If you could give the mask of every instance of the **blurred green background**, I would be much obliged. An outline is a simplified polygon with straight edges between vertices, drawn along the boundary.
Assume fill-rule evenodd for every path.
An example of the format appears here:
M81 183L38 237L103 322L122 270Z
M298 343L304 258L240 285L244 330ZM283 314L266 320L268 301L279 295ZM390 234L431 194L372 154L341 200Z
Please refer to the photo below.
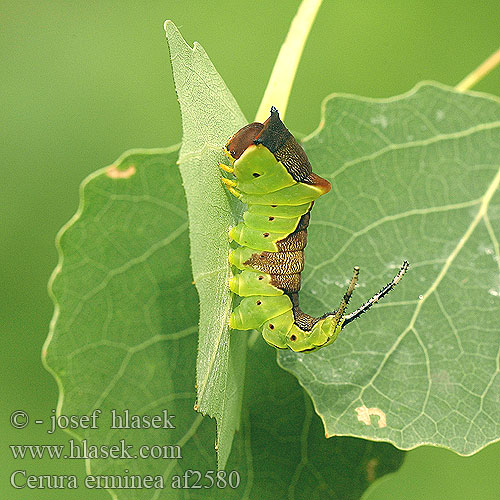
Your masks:
M25 469L32 474L85 474L83 461L13 460L6 444L63 444L69 437L60 431L51 436L35 424L21 431L11 428L7 419L14 409L24 409L34 418L48 418L57 401L57 386L40 362L40 352L48 330L53 307L45 286L58 258L53 241L59 228L74 214L78 204L78 186L86 175L114 161L123 151L136 147L162 147L181 141L180 115L175 95L162 21L172 18L190 44L196 40L203 45L250 121L254 117L275 58L300 1L223 0L73 1L53 0L49 2L3 0L0 4L2 24L0 48L2 90L0 94L1 138L4 169L0 186L1 214L1 330L2 423L0 465L2 498L79 499L108 499L108 493L85 490L12 490L7 483L12 470ZM453 86L500 46L500 8L498 0L404 0L325 0L306 46L291 97L285 122L294 132L306 134L318 126L321 100L328 94L337 91L382 98L407 91L418 81L431 79ZM499 499L500 442L467 459L446 450L423 447L409 453L401 471L374 486L366 495L367 500L416 500ZM500 96L500 68L474 88Z

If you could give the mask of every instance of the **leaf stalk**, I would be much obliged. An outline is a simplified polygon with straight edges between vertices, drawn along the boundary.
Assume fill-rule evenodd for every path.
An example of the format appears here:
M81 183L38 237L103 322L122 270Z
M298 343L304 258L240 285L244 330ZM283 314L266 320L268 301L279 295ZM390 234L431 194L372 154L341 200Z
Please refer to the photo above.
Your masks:
M279 110L281 118L284 119L291 90L296 73L303 51L304 47L320 6L323 0L303 0L291 24L287 35L278 55L269 81L255 119L257 121L262 122L268 117L270 107L273 105Z
M500 48L495 52L473 71L460 82L456 85L456 90L460 91L464 91L468 90L475 85L488 74L497 66L500 64Z

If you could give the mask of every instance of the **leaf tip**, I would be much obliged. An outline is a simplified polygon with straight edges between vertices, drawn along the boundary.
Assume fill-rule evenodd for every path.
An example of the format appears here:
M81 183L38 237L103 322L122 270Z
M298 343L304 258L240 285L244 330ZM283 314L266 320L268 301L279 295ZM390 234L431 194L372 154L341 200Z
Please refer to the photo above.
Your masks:
M163 26L167 36L167 38L169 34L175 31L177 31L177 29L175 25L172 20L168 19L166 21L165 19Z

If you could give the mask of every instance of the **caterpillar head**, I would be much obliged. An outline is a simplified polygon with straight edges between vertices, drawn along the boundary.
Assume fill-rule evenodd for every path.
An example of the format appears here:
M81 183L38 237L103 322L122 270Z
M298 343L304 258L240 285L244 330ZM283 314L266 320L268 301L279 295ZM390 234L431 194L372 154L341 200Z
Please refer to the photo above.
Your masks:
M225 147L225 153L232 162L238 159L249 146L253 144L255 140L264 128L264 124L258 122L254 122L247 125L234 134L227 143Z

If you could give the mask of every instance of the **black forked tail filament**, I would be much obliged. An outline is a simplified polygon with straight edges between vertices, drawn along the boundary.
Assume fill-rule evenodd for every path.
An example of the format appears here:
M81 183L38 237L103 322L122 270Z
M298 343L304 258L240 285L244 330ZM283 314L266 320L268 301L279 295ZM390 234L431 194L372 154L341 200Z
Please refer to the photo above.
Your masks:
M343 327L359 317L362 314L368 310L371 306L377 302L393 289L409 268L409 263L405 260L399 271L391 282L390 282L371 298L356 310L353 312L345 316L345 320L342 326ZM355 267L355 275L346 293L339 309L336 314L340 311L345 301L344 311L352 292L351 286L357 275L356 269L360 269Z
M359 270L359 266L354 267L353 276L346 292L344 295L342 300L337 311L335 312L333 321L334 329L335 329L338 323L342 317L346 309L355 287L358 280Z

